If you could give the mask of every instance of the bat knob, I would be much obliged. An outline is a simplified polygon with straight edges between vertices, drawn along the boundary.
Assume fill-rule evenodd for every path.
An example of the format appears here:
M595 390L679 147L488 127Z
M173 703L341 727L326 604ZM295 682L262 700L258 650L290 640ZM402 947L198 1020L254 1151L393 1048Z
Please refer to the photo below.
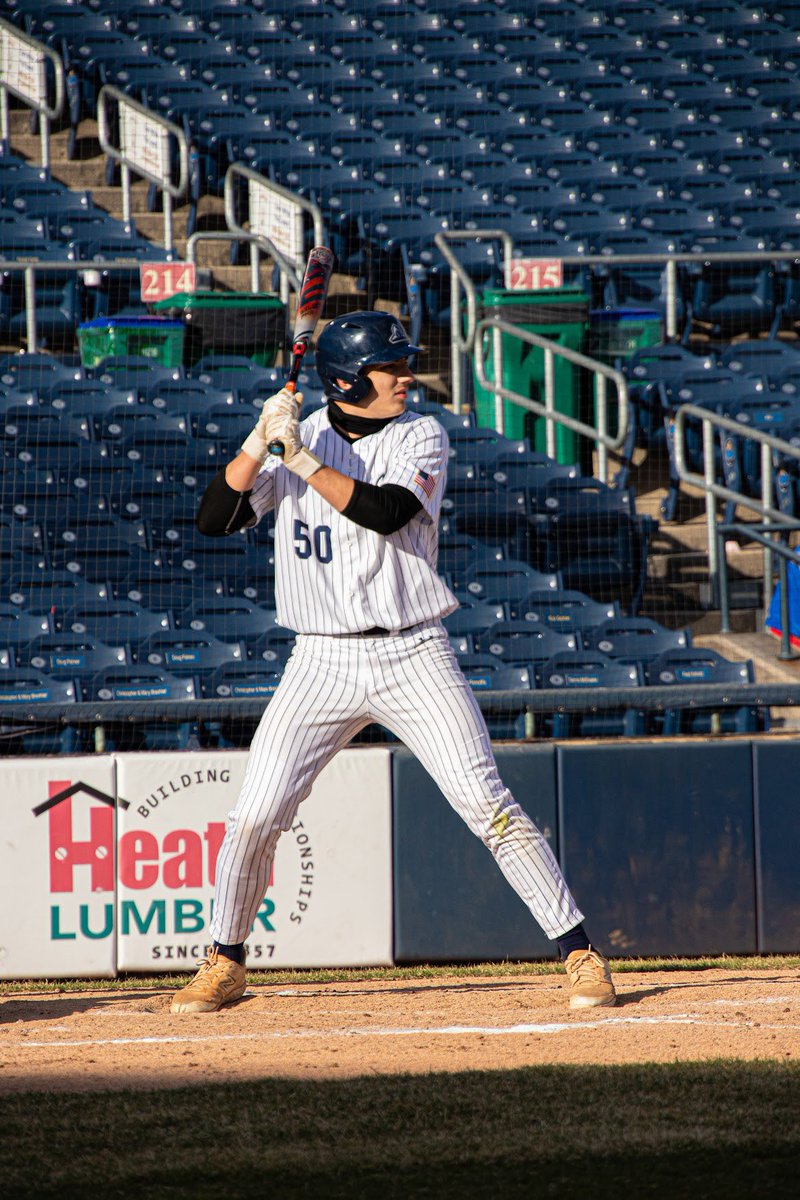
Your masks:
M279 440L277 440L270 443L268 447L269 453L274 456L281 457L284 455L285 449L283 442Z

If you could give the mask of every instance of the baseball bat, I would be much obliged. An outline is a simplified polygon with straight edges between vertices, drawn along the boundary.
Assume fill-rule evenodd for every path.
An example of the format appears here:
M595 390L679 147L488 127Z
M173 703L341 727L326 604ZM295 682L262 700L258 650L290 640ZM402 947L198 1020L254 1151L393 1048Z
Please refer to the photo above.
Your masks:
M310 252L298 297L292 345L292 360L285 390L295 392L302 361L317 323L322 313L335 260L331 250L323 246L316 246ZM284 452L284 444L279 440L275 440L269 446L270 455L281 456Z

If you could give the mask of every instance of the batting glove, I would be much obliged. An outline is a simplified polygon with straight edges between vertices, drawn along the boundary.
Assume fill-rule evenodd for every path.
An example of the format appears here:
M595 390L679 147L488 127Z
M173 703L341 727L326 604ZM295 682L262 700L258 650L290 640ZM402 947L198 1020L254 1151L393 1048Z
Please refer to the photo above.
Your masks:
M277 418L267 424L269 442L276 441L282 443L284 450L282 461L287 468L307 482L312 475L325 464L302 443L297 415L295 414L290 418L282 421Z
M291 393L283 389L265 401L255 426L242 445L242 451L262 465L269 455L269 445L274 437L267 431L270 423L277 420L284 422L296 417L304 398L301 392Z

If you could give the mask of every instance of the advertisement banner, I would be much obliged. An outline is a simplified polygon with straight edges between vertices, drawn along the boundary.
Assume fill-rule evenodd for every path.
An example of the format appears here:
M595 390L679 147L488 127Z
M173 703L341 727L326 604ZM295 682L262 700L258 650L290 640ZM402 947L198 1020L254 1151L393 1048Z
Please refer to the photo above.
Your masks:
M0 761L0 793L3 797L3 835L0 839L0 979L95 977L115 975L116 945L114 919L116 819L114 761L110 756L68 758L14 759Z
M279 839L271 879L247 943L250 968L379 965L392 963L391 754L385 749L364 747L344 750L323 771L292 825ZM217 860L226 829L226 819L236 802L247 758L244 750L117 755L117 791L128 807L120 807L118 825L118 963L120 970L161 971L192 970L208 944Z

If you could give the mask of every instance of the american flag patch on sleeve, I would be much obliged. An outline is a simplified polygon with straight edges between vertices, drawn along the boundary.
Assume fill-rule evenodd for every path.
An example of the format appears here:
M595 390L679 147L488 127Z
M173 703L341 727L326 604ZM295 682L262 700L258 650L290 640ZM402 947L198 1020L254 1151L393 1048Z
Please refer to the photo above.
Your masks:
M436 484L435 478L420 468L416 469L412 478L412 483L420 487L430 499L434 492Z

